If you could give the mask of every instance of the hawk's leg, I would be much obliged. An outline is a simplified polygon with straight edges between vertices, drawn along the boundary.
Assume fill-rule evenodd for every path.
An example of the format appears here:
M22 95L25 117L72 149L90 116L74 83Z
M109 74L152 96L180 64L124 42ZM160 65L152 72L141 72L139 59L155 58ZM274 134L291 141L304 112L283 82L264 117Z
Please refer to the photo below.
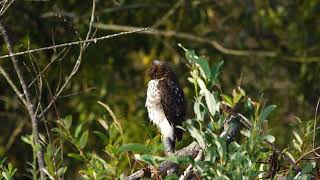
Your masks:
M169 137L163 137L163 142L165 150L166 156L169 156L174 155L175 143L176 142ZM170 175L177 172L178 170L178 165L176 164L172 164L172 167L168 170L167 171L167 175Z
M168 156L173 154L174 152L175 145L175 141L173 140L169 137L163 137L163 142L165 150L166 155Z

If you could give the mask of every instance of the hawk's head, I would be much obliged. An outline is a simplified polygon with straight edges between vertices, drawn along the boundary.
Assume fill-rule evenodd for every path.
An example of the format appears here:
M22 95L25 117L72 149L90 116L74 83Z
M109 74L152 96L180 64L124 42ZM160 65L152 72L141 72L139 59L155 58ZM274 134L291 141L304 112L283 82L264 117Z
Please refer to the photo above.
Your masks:
M169 64L167 62L156 60L154 60L151 64L149 69L148 71L149 77L150 75L151 79L160 79L164 77L174 78L175 76L175 75Z

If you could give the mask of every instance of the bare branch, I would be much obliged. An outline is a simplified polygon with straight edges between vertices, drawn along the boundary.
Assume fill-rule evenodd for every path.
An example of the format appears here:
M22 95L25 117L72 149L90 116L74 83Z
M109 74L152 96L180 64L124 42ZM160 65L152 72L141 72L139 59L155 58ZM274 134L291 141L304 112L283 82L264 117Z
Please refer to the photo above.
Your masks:
M11 54L0 56L0 59L2 59L10 57L23 55L25 54L37 52L47 50L64 47L68 46L72 46L86 43L90 42L94 42L95 43L101 40L104 40L120 36L136 33L149 30L149 29L147 26L146 28L136 29L134 31L122 32L114 34L103 36L102 37L94 38L83 40L75 41L67 43L60 44L52 46L44 47L36 49L33 49L21 52Z
M37 148L38 147L40 148L36 150L36 154L40 171L40 173L41 179L45 179L45 174L43 170L45 169L45 163L43 157L42 147L40 143L39 132L38 126L39 128L38 120L35 113L34 108L28 88L25 81L18 63L18 60L14 57L16 56L12 56L11 58L16 72L23 90L25 97L26 103L25 105L28 111L29 115L31 119L33 134L34 142ZM9 53L9 54L13 54L13 50L12 43L10 40L5 28L1 21L0 23L0 30L1 32L8 49Z
M157 35L167 37L171 37L188 40L201 43L205 43L210 45L214 48L220 52L224 54L238 56L248 56L269 57L276 57L281 55L277 52L271 51L245 50L241 50L231 49L225 47L218 42L218 41L210 39L206 37L195 36L191 34L173 31L171 30L167 30L149 29L149 31L144 31L140 33L144 34L153 35ZM139 29L139 27L126 26L110 24L95 23L94 26L95 27L99 29L118 31L131 31ZM280 56L285 60L287 61L305 63L315 62L319 62L320 61L320 57L297 57L283 56L284 55Z

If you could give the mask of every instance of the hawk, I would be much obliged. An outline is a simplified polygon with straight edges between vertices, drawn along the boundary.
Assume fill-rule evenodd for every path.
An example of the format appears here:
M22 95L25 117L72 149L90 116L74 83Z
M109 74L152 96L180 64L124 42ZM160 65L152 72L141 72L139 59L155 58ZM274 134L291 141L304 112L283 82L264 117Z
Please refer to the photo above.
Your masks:
M149 68L148 73L151 79L148 84L147 96L145 105L147 109L149 118L151 122L155 124L160 130L164 144L166 153L169 154L174 152L175 142L176 139L180 141L182 138L183 130L176 126L181 126L184 120L185 112L185 105L184 94L179 83L175 74L169 64L163 61L154 60Z

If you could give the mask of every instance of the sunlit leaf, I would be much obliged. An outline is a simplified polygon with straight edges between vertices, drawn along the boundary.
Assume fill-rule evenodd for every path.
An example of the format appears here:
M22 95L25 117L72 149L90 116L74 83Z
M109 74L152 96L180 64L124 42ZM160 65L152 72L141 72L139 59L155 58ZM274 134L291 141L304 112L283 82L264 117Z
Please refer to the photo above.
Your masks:
M263 140L267 140L268 142L273 143L275 141L275 137L269 134L266 135L262 137Z
M301 146L303 143L303 142L300 136L296 131L292 131L293 134L295 138L298 142Z
M67 156L74 159L78 160L83 161L83 159L81 155L74 153L68 153Z

